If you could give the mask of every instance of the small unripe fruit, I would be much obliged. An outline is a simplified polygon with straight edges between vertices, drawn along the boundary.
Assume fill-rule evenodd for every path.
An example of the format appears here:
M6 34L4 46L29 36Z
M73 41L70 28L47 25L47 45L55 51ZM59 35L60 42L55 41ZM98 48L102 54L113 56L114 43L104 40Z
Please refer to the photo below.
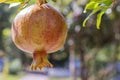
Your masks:
M52 66L47 59L47 54L54 52L58 50L63 46L67 35L67 31L68 31L66 23L63 17L60 13L50 6L46 4L38 5L40 4L34 4L24 9L18 13L13 22L12 27L12 37L13 41L18 48L28 53L34 54L33 55L33 62L31 66L32 69L36 69L37 68L41 69L42 67L47 66L52 67Z

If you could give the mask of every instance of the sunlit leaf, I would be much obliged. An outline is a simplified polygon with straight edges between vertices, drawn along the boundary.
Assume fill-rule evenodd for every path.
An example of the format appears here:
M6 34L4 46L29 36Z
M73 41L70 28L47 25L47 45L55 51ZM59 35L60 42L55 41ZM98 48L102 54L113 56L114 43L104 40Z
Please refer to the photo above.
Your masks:
M24 0L0 0L0 3L9 3L7 4L19 2L24 2Z
M85 27L86 23L88 20L93 14L92 12L83 22L83 27Z
M100 29L101 20L103 15L105 12L104 11L100 12L97 16L97 21L96 26L97 24L97 29Z
M21 4L22 3L18 2L16 3L12 3L9 5L9 9L10 8L17 6Z
M109 0L90 0L101 4L105 4L107 6L111 5L113 1L111 0L107 1Z
M100 4L93 1L89 3L88 3L85 8L85 12L87 9L93 9L95 8Z
M90 17L101 9L101 7L97 7L99 8L94 9L84 21L83 23L83 27L85 27L86 23Z
M103 15L106 11L107 9L111 7L111 6L114 1L112 0L90 0L90 1L86 6L84 10L84 14L87 10L93 10L91 14L90 12L90 15L84 20L83 25L84 27L87 21L90 17L90 16L94 14L98 11L100 11L102 12L98 14L97 17L97 24L96 22L97 29L100 29L101 20Z

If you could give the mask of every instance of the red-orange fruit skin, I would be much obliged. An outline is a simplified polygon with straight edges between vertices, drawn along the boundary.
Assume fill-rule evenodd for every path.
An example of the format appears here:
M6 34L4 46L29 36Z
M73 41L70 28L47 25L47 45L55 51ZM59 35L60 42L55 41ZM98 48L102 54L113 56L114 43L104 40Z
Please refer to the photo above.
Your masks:
M12 25L12 37L13 41L18 48L24 51L32 54L36 51L45 51L46 53L50 53L54 52L58 50L63 46L66 39L67 33L68 30L67 25L63 17L60 13L50 6L46 4L38 5L39 4L35 4L28 7L19 12L15 18Z

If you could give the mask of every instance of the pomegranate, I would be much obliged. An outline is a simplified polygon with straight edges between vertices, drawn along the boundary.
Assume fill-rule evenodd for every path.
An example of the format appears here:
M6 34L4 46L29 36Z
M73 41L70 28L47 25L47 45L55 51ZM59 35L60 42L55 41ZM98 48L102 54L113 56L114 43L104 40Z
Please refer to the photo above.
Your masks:
M38 69L36 68L42 69L44 67L53 67L53 65L49 62L47 58L47 54L52 53L58 50L63 46L67 35L67 31L68 31L66 23L63 17L60 13L50 6L44 3L42 3L46 0L43 0L43 2L39 4L34 4L20 11L16 16L13 22L12 27L12 37L13 41L17 47L25 52L30 53L33 55L33 61L31 65L31 69L34 70Z

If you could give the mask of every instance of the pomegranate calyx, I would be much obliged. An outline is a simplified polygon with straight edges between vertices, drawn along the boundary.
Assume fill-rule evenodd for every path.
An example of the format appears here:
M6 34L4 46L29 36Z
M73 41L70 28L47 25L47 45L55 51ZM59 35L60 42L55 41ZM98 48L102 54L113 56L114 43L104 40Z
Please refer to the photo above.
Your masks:
M47 1L45 0L38 0L38 4L41 5L47 3Z
M53 65L48 61L47 57L47 53L44 51L35 51L33 54L33 61L31 65L31 70L36 70L37 68L41 70L43 67L53 67Z

